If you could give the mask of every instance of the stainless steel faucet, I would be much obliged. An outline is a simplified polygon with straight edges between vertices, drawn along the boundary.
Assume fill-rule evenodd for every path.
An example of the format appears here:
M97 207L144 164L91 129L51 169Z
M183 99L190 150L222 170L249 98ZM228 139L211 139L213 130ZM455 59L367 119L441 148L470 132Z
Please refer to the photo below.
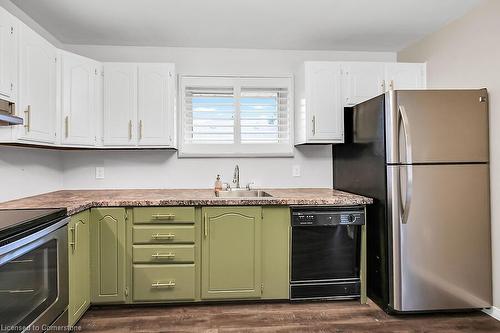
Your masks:
M233 177L233 181L231 181L235 184L235 188L238 189L240 188L240 178L239 167L240 166L236 165L234 171Z

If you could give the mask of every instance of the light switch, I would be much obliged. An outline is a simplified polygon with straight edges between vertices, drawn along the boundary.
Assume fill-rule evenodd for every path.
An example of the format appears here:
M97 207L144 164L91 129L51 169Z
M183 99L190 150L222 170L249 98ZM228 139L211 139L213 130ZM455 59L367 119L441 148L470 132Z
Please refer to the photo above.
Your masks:
M292 173L293 177L300 177L301 175L301 166L299 165L294 165L292 169Z
M104 167L96 167L95 170L95 178L98 179L104 179Z

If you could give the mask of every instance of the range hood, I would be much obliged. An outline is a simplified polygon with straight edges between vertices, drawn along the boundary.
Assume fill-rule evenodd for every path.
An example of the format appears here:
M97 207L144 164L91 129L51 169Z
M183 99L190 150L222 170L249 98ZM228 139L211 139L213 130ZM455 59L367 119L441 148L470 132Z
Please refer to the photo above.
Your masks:
M0 126L22 125L23 123L23 118L15 116L15 103L6 100L0 99Z

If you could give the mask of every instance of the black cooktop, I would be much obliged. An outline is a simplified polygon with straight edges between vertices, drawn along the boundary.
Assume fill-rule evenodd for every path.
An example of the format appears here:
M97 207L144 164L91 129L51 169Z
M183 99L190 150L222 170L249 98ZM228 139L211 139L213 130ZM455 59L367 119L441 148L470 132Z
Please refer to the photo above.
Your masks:
M59 221L67 216L67 210L64 208L52 208L48 209L14 209L0 210L0 246L13 240L13 238L17 239L23 237L32 232L34 232Z

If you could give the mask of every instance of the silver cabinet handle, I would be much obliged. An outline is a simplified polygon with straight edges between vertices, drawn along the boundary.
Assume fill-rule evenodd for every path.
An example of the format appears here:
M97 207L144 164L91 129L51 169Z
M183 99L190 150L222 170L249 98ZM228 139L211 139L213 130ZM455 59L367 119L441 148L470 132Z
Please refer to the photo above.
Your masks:
M141 119L139 122L139 139L142 139L143 133L143 122Z
M152 217L152 219L157 220L171 220L175 219L175 214L153 214Z
M69 116L66 116L65 119L65 137L68 138L69 134Z
M132 120L129 120L129 140L133 139L132 138Z
M312 130L313 136L316 135L316 119L315 115L313 115L312 120Z
M405 224L408 222L408 218L412 199L413 185L413 178L412 155L412 151L411 136L408 118L406 111L404 106L399 106L398 110L401 117L402 125L404 133L405 141L405 159L404 163L406 164L407 174L404 205L402 204L401 208L402 212L402 223Z
M175 287L176 284L174 280L172 280L166 283L162 283L158 281L152 284L151 287L154 288L171 288Z
M156 253L151 256L152 258L156 259L160 259L164 258L167 259L171 259L175 258L175 253L170 253L172 252L164 254L162 253Z
M72 227L70 228L71 236L71 241L69 243L72 249L72 253L73 252L75 251L76 243L76 234L75 236L76 231L76 227Z
M208 218L207 213L205 213L203 221L204 233L204 234L205 239L208 235Z
M386 84L384 79L381 83L381 90L383 94L386 90Z
M171 233L167 234L162 234L156 233L158 234L153 234L152 237L154 239L160 240L162 239L166 239L168 240L173 239L175 238L175 234Z
M394 90L394 81L392 80L390 80L389 85L389 90Z
M24 111L25 117L25 122L24 126L27 132L31 131L30 130L31 116L31 105L28 105L27 108L28 109Z

